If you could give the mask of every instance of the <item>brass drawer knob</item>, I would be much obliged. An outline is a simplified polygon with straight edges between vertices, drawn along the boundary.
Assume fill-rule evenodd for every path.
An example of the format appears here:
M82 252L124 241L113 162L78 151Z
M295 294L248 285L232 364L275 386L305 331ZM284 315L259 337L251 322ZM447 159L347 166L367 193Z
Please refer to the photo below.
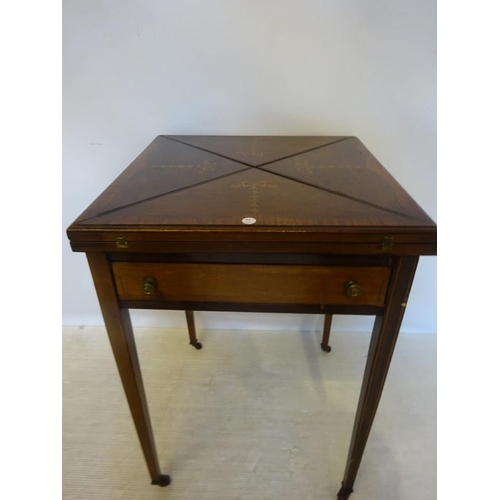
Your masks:
M357 281L353 280L346 282L344 288L344 294L348 297L353 298L359 296L361 292L361 286Z
M156 293L157 289L157 282L155 278L151 277L144 277L142 285L142 290L144 294L149 295Z

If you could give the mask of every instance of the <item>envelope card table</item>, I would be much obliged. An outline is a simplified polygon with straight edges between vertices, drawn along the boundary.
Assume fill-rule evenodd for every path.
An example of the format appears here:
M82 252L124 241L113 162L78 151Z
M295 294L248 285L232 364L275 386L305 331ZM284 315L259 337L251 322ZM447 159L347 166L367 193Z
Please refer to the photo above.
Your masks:
M420 255L436 255L437 226L356 137L292 136L158 136L67 230L73 251L86 252L108 335L153 484L167 486L171 479L160 471L129 313L129 308L186 310L190 344L202 348L196 336L193 311L243 311L323 314L325 318L321 349L330 353L329 337L332 314L375 315L374 324L344 477L338 498L349 498L379 402Z

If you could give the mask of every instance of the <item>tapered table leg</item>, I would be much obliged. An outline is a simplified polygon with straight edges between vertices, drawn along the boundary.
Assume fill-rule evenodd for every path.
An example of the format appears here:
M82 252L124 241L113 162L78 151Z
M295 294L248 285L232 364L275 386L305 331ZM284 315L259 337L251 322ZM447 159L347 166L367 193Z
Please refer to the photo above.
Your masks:
M353 490L353 486L381 396L403 317L409 293L418 261L418 257L400 257L395 264L391 278L387 295L386 306L382 315L376 317L370 344L365 370L346 467L341 489L338 493L338 500L346 500Z
M197 340L196 335L195 324L194 319L194 315L193 311L185 311L188 328L189 335L190 341L190 345L194 346L198 350L202 348L202 344Z
M130 317L128 310L120 308L115 288L110 264L105 254L97 253L87 253L88 260L108 335L124 389L153 484L167 486L170 482L170 476L161 473L154 440L144 388Z
M326 314L324 319L324 323L323 336L321 344L321 349L326 352L331 352L331 348L329 345L330 332L331 328L332 318L333 314Z

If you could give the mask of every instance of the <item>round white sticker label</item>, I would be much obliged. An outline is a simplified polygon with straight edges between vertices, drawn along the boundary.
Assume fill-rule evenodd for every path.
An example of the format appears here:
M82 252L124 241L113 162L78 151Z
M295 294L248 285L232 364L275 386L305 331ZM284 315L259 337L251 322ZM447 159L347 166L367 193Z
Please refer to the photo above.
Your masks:
M252 224L256 223L256 219L252 217L247 217L242 219L242 223L249 225Z

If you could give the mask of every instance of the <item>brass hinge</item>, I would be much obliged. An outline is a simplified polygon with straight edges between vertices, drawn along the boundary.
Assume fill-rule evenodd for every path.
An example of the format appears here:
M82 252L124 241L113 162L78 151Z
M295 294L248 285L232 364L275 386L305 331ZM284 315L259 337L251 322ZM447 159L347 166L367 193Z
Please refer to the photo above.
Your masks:
M393 249L394 243L394 238L392 237L384 237L382 241L382 250L389 251Z
M121 249L128 248L128 242L125 236L119 236L115 238L116 246L117 248Z

